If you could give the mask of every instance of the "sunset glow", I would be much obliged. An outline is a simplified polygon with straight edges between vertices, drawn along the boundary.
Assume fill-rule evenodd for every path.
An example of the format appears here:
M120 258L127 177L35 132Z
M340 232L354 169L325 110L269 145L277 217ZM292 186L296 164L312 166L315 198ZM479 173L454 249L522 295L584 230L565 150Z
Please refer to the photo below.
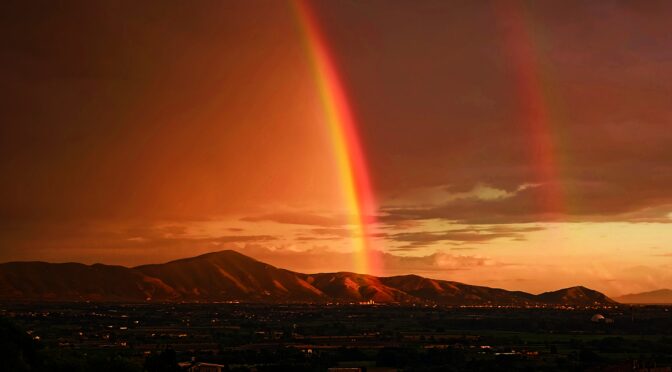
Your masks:
M279 268L310 274L348 272L385 276L410 275L534 293L581 285L614 296L672 288L672 2L463 1L225 1L205 4L87 2L39 7L19 3L6 5L0 75L4 102L0 115L0 262L27 261L98 263L135 267L231 249Z

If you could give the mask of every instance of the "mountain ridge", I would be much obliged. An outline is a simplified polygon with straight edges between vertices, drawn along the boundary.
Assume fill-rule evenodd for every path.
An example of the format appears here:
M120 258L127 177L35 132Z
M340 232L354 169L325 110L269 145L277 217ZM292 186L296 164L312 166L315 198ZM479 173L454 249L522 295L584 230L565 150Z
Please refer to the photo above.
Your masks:
M332 302L349 302L412 303L478 306L482 305L505 306L561 305L596 306L612 305L616 302L599 292L580 286L561 289L536 295L525 292L471 285L453 281L432 279L413 274L384 277L346 272L304 274L276 267L232 250L224 250L162 263L129 267L100 264L86 265L78 263L12 262L0 264L0 299L9 300L116 301L164 301L169 302L188 301L295 302L319 303Z
M656 290L638 293L632 293L617 297L618 302L629 304L672 304L672 289L663 288Z

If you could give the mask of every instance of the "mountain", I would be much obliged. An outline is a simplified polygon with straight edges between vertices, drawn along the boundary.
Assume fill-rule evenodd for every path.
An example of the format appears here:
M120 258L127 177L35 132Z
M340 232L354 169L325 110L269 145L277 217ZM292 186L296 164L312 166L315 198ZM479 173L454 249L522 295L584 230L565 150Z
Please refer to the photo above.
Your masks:
M457 282L430 279L414 275L400 276L381 278L382 282L388 285L398 289L409 295L426 301L452 305L504 304L513 305L519 305L530 304L538 302L533 295L524 292L514 291L478 286L469 285Z
M247 302L351 302L370 301L389 303L415 303L461 305L606 305L615 303L603 294L583 287L576 287L535 295L523 292L469 285L457 282L430 279L414 275L382 277L347 272L304 274L275 267L231 250L226 250L160 264L145 265L132 268L100 264L86 265L75 263L56 264L41 262L13 262L0 264L0 300L119 301L218 301L235 300Z
M567 304L585 306L609 304L614 304L618 303L605 295L597 291L581 286L576 286L555 291L547 292L541 294L536 297L544 303Z
M172 288L166 285L156 278L147 276L138 271L120 266L104 265L100 264L88 265L77 263L68 263L56 264L41 262L12 262L0 265L0 298L7 299L79 300L120 301L132 299L137 300L154 297L165 298L177 297Z
M227 250L190 258L173 261L163 264L144 265L134 268L134 270L150 277L157 278L174 290L180 299L189 300L232 300L243 299L249 301L262 301L268 299L282 299L288 301L317 301L326 297L324 293L309 283L308 276L279 268L256 260L232 250Z
M632 304L672 304L672 289L660 289L654 291L639 293L625 295L617 298L618 302Z

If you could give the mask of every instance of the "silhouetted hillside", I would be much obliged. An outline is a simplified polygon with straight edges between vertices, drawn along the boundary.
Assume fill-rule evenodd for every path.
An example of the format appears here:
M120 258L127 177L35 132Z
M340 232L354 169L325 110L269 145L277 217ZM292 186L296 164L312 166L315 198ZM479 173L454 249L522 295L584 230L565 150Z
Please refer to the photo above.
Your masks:
M171 287L184 299L233 300L237 299L261 301L279 299L290 301L316 301L325 297L323 293L305 280L305 275L278 268L256 260L232 250L227 250L190 258L173 261L163 264L158 264L139 266L134 269L148 276L157 278Z
M166 299L179 297L174 290L155 277L149 277L138 271L124 267L99 264L87 265L76 263L55 264L42 262L13 262L0 265L0 298L25 299L115 301L128 300L143 300L147 298L159 298Z
M613 304L613 300L598 292L582 287L569 288L536 296L529 293L471 285L450 281L429 279L414 275L382 277L345 272L331 273L305 274L274 267L231 250L227 250L160 264L145 265L133 268L100 264L86 265L77 263L55 264L40 262L17 262L0 264L0 299L50 300L137 301L215 301L234 300L250 302L326 302L330 301L351 302L370 301L389 303L434 303L452 305L514 305L537 304L600 305Z
M617 303L605 295L597 291L592 290L582 286L576 286L555 291L547 292L541 294L536 297L543 303L556 304L567 304L588 306L593 305L613 304Z

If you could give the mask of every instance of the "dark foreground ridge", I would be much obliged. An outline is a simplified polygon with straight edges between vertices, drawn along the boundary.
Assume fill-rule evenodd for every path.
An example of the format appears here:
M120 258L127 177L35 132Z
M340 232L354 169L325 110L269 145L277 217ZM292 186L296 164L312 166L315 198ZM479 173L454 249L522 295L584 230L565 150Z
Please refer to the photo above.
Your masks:
M452 281L436 280L413 275L379 277L348 272L305 274L274 267L232 250L226 250L160 264L145 265L132 268L100 264L86 265L77 263L13 262L0 264L0 299L7 300L100 301L198 301L202 302L229 301L276 303L297 302L313 303L326 302L351 302L374 301L380 303L431 303L447 305L465 305L524 306L547 305L590 306L610 305L616 303L602 293L583 287L574 287L536 295L524 292L469 285Z

